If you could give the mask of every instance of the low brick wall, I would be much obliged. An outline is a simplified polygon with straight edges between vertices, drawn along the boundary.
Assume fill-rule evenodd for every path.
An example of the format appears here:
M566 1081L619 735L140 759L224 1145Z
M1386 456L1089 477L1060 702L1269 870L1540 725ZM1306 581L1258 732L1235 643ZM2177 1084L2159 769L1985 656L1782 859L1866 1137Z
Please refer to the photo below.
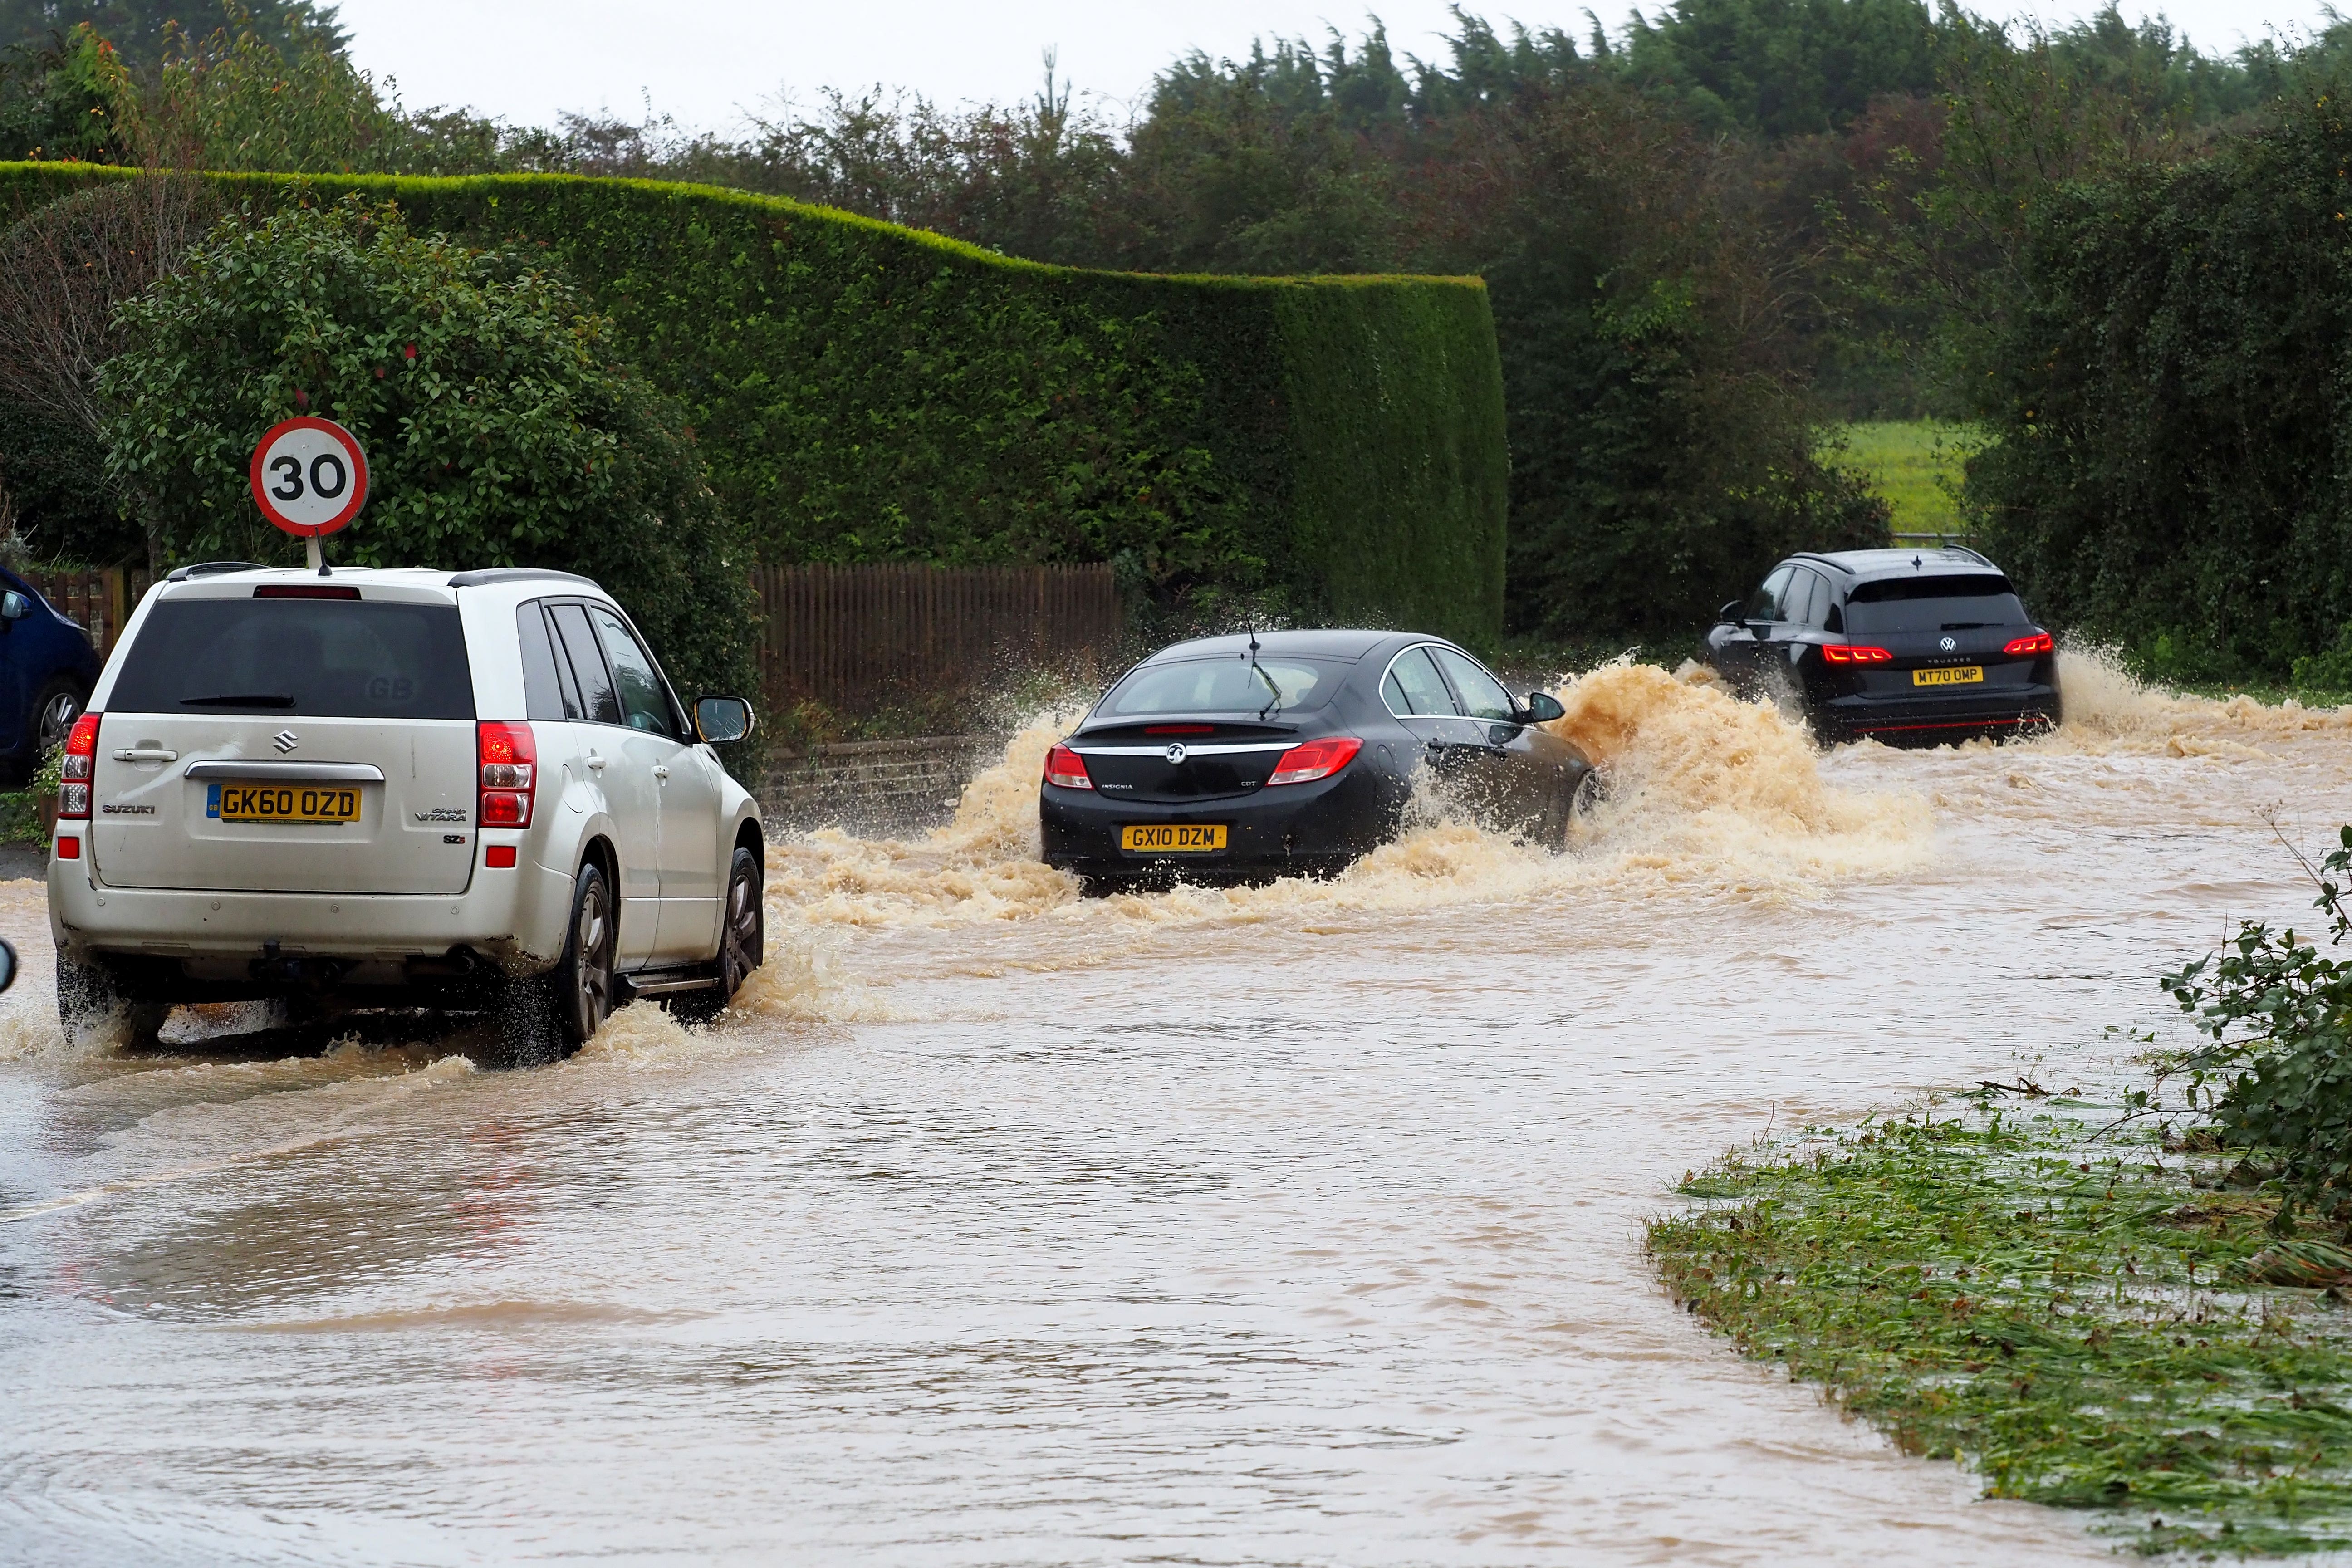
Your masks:
M764 819L773 827L800 830L832 825L860 832L901 830L933 826L948 819L965 784L1001 752L1002 741L980 735L846 742L770 752L758 795Z

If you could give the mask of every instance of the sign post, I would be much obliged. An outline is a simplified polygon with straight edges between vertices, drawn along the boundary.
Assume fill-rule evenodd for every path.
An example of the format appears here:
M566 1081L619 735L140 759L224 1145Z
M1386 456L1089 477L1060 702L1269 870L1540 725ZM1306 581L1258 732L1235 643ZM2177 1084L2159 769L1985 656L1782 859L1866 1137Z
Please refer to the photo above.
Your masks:
M320 541L322 535L341 530L356 516L365 500L369 478L366 459L356 437L337 423L311 416L285 420L264 434L255 449L248 472L253 497L264 516L280 531L306 541L308 565L321 575L328 574Z

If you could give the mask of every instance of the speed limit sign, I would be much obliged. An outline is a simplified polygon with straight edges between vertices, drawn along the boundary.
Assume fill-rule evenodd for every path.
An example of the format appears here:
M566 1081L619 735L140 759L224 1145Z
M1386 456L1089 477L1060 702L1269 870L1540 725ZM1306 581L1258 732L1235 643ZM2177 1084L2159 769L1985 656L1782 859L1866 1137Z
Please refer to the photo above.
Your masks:
M337 423L319 417L304 416L287 420L268 430L256 447L249 469L252 494L263 515L278 529L295 537L311 539L343 529L360 510L369 485L366 459L356 437Z

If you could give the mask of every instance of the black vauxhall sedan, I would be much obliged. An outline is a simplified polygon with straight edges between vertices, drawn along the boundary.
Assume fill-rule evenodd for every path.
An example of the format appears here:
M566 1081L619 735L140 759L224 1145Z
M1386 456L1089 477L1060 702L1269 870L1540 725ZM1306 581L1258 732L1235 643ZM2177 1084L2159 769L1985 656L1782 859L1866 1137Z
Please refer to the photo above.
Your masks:
M1046 759L1039 808L1045 861L1081 875L1094 890L1126 883L1333 873L1394 834L1403 820L1417 771L1426 764L1451 796L1491 825L1560 842L1592 765L1576 746L1536 726L1562 715L1557 700L1538 692L1521 702L1461 647L1428 636L1365 630L1312 630L1213 637L1172 645L1130 668Z
M1778 564L1746 605L1727 605L1706 639L1703 658L1743 694L1793 689L1816 736L1825 743L1868 737L1890 743L1931 743L2055 726L2063 717L2053 638L2031 618L2009 579L1986 557L1964 548L1799 553Z

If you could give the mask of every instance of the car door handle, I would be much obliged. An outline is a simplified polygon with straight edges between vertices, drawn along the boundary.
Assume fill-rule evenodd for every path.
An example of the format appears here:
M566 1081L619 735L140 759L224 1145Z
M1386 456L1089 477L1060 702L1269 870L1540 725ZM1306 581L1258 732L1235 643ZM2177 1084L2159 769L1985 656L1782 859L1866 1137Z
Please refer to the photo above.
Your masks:
M652 769L653 775L658 780L666 780L669 775L670 770L665 764L655 764Z
M606 766L606 761L601 755L592 751L585 755L585 764L590 770L600 772Z
M114 750L112 759L119 762L140 763L168 763L177 760L178 753L173 750L147 747L129 747Z

